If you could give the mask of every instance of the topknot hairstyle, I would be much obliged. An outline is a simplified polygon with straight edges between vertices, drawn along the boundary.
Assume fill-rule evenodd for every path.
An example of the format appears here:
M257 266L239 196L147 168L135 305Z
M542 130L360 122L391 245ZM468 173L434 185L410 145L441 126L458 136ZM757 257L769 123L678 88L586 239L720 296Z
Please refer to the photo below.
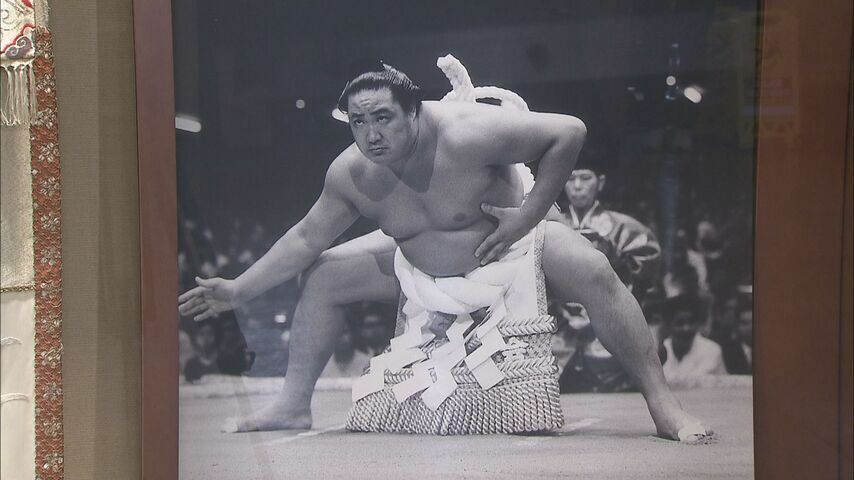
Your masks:
M351 95L364 91L372 91L387 88L391 91L393 97L405 111L409 112L414 109L416 113L419 111L422 99L421 89L404 73L379 60L375 61L361 62L355 65L351 73L351 80L347 83L338 100L336 108L347 114L348 102Z

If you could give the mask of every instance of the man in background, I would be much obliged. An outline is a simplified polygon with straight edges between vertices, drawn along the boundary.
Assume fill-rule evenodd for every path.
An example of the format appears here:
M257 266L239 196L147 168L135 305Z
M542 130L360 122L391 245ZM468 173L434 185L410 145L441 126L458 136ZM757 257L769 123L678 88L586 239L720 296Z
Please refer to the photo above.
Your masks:
M670 298L664 304L664 316L670 332L669 337L664 340L663 347L666 353L666 360L663 366L665 376L670 385L692 386L703 376L727 373L721 348L717 343L702 336L699 331L705 319L702 301L693 295L686 294Z
M601 165L582 152L579 161L566 184L560 202L562 210L557 220L577 231L590 241L598 250L605 254L617 275L640 303L649 287L656 281L659 274L661 255L660 245L651 230L635 219L625 214L604 208L598 199L606 184L606 178ZM622 366L595 336L585 309L582 305L575 303L557 306L560 311L558 317L568 318L570 329L577 332L576 350L563 370L560 379L561 392L620 392L634 389L632 382Z

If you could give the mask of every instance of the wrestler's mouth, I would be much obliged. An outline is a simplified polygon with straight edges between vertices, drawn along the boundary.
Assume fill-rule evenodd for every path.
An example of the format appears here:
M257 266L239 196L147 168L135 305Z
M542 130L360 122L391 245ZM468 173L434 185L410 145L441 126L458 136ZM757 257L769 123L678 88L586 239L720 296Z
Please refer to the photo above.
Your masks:
M374 148L369 148L369 152L376 155L381 154L386 151L387 151L387 147L372 147Z

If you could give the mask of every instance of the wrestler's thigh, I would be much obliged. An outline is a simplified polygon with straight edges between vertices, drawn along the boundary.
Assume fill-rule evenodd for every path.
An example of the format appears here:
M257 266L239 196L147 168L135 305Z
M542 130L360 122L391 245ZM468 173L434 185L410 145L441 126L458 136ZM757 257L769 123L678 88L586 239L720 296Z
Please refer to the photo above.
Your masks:
M377 301L393 303L398 300L400 292L399 285L394 275L393 261L396 245L394 239L377 230L324 251L313 267L306 287L310 287L311 293L327 295L338 303L349 303L359 301Z
M545 228L544 248L542 262L548 290L553 299L561 301L580 301L582 297L586 297L595 286L610 280L610 276L615 275L612 270L605 255L595 249L591 242L570 227L555 221L547 221Z

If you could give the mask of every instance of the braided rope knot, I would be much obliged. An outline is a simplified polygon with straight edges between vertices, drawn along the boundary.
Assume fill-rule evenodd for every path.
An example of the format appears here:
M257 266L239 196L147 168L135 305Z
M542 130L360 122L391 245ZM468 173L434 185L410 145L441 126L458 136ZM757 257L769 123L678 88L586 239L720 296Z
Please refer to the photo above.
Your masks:
M453 101L474 102L479 99L489 98L499 100L502 107L510 108L523 111L529 111L528 105L519 95L512 91L494 86L474 87L469 74L461 62L452 55L449 54L437 60L437 67L441 69L451 83L452 90L443 97L440 101ZM534 177L529 167L522 163L518 163L514 165L521 178L525 195L529 194L534 184Z

